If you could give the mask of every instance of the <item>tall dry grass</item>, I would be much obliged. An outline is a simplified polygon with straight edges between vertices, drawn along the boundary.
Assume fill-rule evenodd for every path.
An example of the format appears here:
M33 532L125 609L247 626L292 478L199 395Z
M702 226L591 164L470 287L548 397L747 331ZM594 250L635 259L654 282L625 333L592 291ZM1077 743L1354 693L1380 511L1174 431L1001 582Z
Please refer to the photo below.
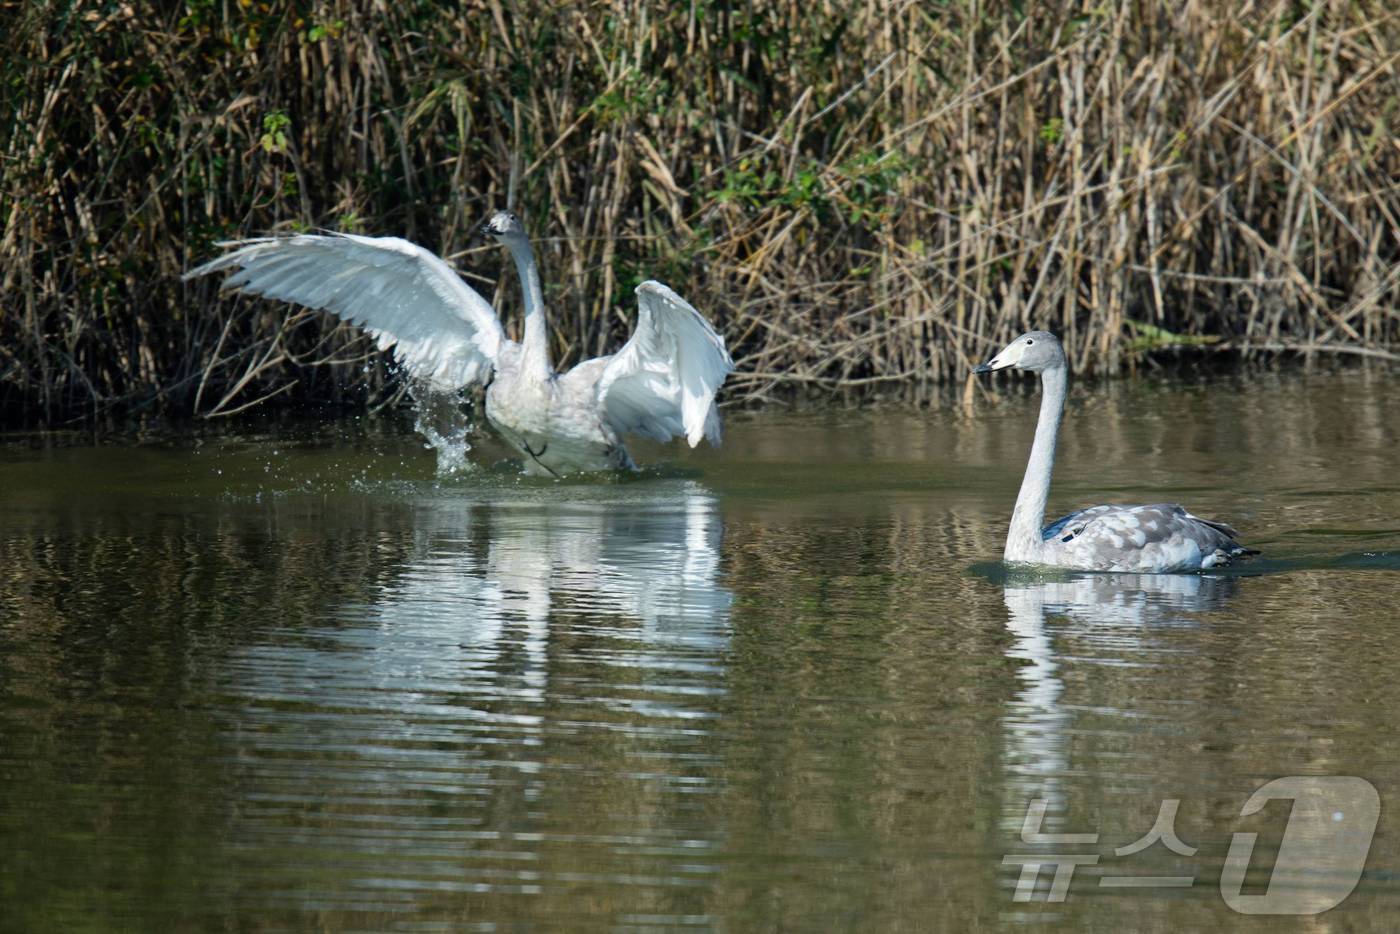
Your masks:
M2 1L0 144L0 404L8 419L51 422L105 412L231 413L265 398L375 407L395 398L396 384L369 343L326 317L244 298L215 298L214 283L182 284L178 276L227 237L322 227L404 235L453 258L480 290L518 308L503 257L470 249L470 227L494 207L517 206L539 241L558 354L566 361L614 347L630 327L632 285L651 275L668 281L723 326L741 366L731 397L764 399L796 386L820 392L930 391L1031 323L1060 330L1079 370L1113 371L1155 347L1203 340L1247 352L1293 348L1392 356L1400 331L1400 150L1391 128L1400 118L1400 14L1377 2L1048 4L995 2L752 2L746 5L495 0L450 4L333 0L325 3Z

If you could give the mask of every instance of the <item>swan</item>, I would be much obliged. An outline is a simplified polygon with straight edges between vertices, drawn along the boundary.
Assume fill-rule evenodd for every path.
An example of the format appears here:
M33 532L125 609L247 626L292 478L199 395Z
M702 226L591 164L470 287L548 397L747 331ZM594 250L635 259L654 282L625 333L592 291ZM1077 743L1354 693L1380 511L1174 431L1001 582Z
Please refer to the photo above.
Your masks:
M259 238L219 243L231 250L183 275L184 280L232 269L222 286L330 312L369 331L381 350L391 349L406 373L437 391L456 391L476 383L488 383L484 411L491 426L525 458L525 473L557 477L580 472L637 469L621 438L630 433L664 442L682 434L692 448L703 438L717 446L722 430L714 396L734 366L722 338L702 315L669 287L650 279L636 287L640 314L631 337L617 353L582 361L566 373L556 373L551 362L538 266L523 225L514 212L496 212L477 229L509 250L521 281L526 313L522 341L508 340L493 306L461 279L443 259L406 239L338 233Z
M1237 532L1228 525L1197 517L1178 504L1123 505L1098 505L1081 509L1043 527L1058 434L1067 393L1068 362L1059 338L1047 331L1032 331L1016 338L989 361L973 369L978 375L1012 367L1040 374L1042 383L1041 408L1028 465L1015 505L1003 556L1009 562L1102 571L1161 573L1192 572L1222 566L1257 552L1236 542Z

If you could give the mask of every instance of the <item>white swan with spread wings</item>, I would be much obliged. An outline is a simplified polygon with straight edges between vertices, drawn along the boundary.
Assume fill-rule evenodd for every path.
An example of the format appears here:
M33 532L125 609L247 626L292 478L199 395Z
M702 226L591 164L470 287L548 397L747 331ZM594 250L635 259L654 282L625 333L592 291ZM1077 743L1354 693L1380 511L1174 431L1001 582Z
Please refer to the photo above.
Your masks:
M522 342L508 340L493 307L436 255L404 239L338 233L254 239L221 244L235 249L185 274L185 279L233 269L223 286L326 311L366 329L415 378L443 391L488 382L485 415L507 443L524 454L526 473L556 476L579 472L636 469L621 437L630 433L664 441L680 434L694 448L702 438L718 445L721 427L714 396L734 366L721 335L692 306L664 284L651 280L638 285L639 317L630 339L617 353L581 362L564 374L552 368L538 267L520 219L511 212L497 212L479 228L511 251L524 293L525 322Z

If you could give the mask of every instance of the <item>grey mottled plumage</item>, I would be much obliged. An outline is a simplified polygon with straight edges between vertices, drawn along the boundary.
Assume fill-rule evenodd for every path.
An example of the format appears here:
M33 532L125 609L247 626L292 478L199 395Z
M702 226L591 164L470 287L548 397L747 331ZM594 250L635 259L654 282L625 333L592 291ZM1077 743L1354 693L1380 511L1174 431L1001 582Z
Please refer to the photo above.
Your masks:
M1068 369L1062 346L1054 334L1036 330L1020 336L975 372L983 373L1010 367L1039 373L1042 381L1041 409L1029 462L1014 510L1004 554L1006 561L1104 571L1171 572L1198 571L1227 564L1238 558L1257 553L1240 545L1231 526L1197 517L1177 504L1099 505L1074 512L1043 527L1057 437L1067 393Z
M721 433L715 395L733 366L722 338L692 306L661 282L647 281L636 288L640 313L631 338L617 353L584 361L566 373L555 373L550 360L541 286L533 252L519 219L510 212L497 212L480 229L508 248L515 262L524 293L525 327L521 343L507 339L494 309L440 258L407 240L340 234L279 237L232 242L233 250L187 273L185 279L222 270L235 270L224 286L328 311L371 332L381 349L391 349L407 373L439 390L454 390L490 379L486 397L486 418L504 439L524 455L526 472L559 476L567 473L635 468L621 436L632 433L663 441L682 434L693 448L702 437L717 445Z

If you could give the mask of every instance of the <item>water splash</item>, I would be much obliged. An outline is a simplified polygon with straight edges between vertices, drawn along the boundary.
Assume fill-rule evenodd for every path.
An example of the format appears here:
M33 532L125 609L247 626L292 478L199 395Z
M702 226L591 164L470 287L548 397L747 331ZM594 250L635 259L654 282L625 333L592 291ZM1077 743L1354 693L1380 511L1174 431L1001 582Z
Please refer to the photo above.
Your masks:
M471 448L468 437L473 427L464 410L460 393L442 391L423 384L414 384L409 388L416 412L415 428L426 440L426 446L436 451L436 472L439 477L448 477L474 470L476 466L467 458Z

